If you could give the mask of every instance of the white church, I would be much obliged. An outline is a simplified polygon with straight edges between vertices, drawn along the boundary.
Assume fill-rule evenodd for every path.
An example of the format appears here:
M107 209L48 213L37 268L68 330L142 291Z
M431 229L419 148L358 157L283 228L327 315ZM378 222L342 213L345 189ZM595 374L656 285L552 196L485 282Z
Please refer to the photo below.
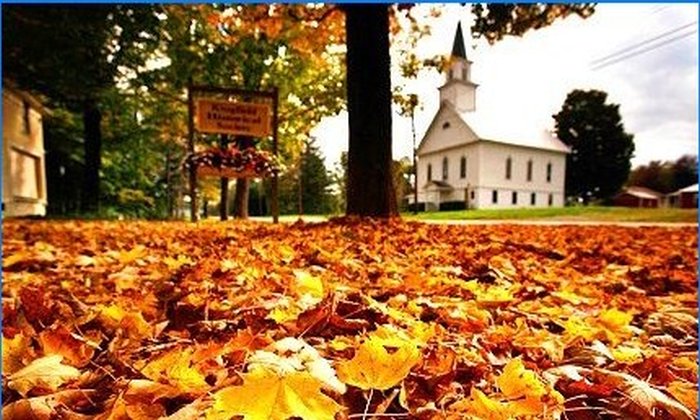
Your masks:
M418 163L417 177L419 190L418 202L425 205L426 210L451 209L507 208L563 206L566 156L570 149L548 131L534 127L525 130L512 128L506 116L496 125L489 127L486 122L495 120L481 117L477 109L476 92L478 85L471 81L471 61L467 60L461 26L458 25L452 52L451 63L444 85L439 88L440 106L417 149Z

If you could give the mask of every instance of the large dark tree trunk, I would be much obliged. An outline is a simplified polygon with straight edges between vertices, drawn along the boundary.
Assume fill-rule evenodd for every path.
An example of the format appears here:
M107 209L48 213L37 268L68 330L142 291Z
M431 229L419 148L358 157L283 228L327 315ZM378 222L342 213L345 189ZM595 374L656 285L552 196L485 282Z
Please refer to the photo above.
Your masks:
M236 180L236 184L233 213L234 217L241 219L247 219L249 215L248 211L249 191L250 188L249 179L245 178L240 178ZM236 139L237 147L241 150L250 147L254 147L254 139L250 137L241 136Z
M347 215L383 217L394 216L398 214L392 176L391 123L391 94L389 40L389 21L388 6L380 4L353 4L344 6L346 13L347 63L347 87L349 122L348 178L347 189Z
M85 101L83 113L84 133L84 144L85 160L83 186L82 212L95 212L99 210L99 204L100 190L99 185L100 181L99 174L101 163L101 113L95 100L89 99Z

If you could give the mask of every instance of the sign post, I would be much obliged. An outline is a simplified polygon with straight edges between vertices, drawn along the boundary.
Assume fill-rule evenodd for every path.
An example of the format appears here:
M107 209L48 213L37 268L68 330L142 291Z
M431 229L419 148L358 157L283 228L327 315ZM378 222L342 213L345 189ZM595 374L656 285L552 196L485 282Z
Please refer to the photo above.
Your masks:
M275 86L272 91L252 91L240 89L209 86L194 86L190 81L188 88L188 110L189 116L188 127L189 131L188 144L188 150L190 154L194 153L194 130L204 133L253 137L261 137L272 136L272 150L274 157L278 156L278 90ZM197 175L196 168L192 165L189 170L191 221L198 221L196 194ZM279 219L278 186L278 174L276 169L272 174L271 185L272 192L271 203L271 211L274 223L278 223ZM197 99L196 105L193 97L195 93L202 94L209 94L209 97ZM250 102L251 98L260 98L270 102ZM233 97L244 98L244 101L233 101Z

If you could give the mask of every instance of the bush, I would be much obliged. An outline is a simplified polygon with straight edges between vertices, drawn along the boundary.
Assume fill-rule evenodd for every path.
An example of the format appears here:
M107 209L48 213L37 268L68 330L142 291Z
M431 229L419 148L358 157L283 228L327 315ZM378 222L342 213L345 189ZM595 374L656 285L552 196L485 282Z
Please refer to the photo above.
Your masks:
M450 202L446 202L440 203L439 207L439 211L465 210L466 208L466 203L463 201L452 201Z

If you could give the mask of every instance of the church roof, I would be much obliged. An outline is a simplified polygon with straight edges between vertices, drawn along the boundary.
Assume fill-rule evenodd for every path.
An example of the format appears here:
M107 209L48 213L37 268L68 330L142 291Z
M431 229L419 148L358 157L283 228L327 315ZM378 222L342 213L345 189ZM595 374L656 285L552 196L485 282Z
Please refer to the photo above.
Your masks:
M525 127L512 123L504 123L503 119L497 120L490 118L480 111L458 112L449 101L443 101L440 107L418 147L419 153L430 136L436 122L444 112L450 112L456 114L461 122L467 126L476 136L476 141L488 142L565 153L570 153L570 148L562 142L550 131L543 129L538 129L532 125ZM465 140L464 145L474 141ZM453 144L446 148L451 148L457 146ZM443 150L439 148L432 151Z
M570 148L558 139L555 134L534 124L530 124L523 126L513 123L505 123L492 118L488 118L478 111L471 112L457 113L462 121L470 127L480 140L532 148L561 152L566 153L570 152Z
M454 41L451 56L462 58L466 60L467 59L466 54L465 45L464 41L460 22L458 22Z

